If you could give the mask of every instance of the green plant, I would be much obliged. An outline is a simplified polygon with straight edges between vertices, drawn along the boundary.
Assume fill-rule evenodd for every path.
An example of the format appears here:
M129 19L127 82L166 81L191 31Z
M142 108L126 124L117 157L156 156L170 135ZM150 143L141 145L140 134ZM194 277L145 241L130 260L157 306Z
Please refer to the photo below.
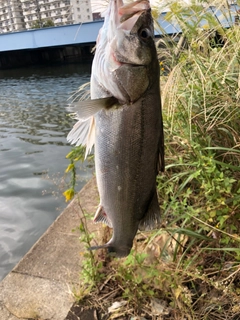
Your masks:
M85 147L81 146L77 146L79 147L74 147L71 151L66 157L68 160L69 158L70 163L67 168L66 167L65 173L71 173L70 188L64 191L63 194L65 197L66 201L67 201L71 200L74 196L75 195L76 177L76 163L80 161L83 162L85 157Z
M33 23L31 27L34 29L45 28L49 27L53 27L54 26L54 22L50 19L46 19L48 20L37 20Z
M118 283L124 288L123 295L122 293L123 298L127 299L129 303L132 303L139 306L145 301L146 297L150 297L154 295L153 286L149 283L156 275L156 270L153 266L149 266L146 264L144 262L147 256L145 252L139 253L132 251L130 255L120 264L118 264L115 270L115 278Z
M62 193L65 197L66 201L70 201L74 196L76 194L77 172L79 162L84 162L86 159L90 164L93 163L93 155L91 154L86 155L86 147L81 145L80 146L76 146L72 148L72 149L66 156L66 157L70 162L68 166L65 171L65 173L69 175L70 174L69 188ZM89 82L84 84L70 97L71 101L71 102L75 102L79 100L84 100L89 98L90 96L90 90L89 86L90 86ZM75 118L75 114L69 114L74 118Z
M87 295L98 285L105 276L105 272L103 270L103 265L101 260L97 259L93 251L88 249L91 247L91 242L94 238L94 234L89 232L88 223L87 221L90 217L83 209L80 202L80 198L75 200L78 201L78 205L80 212L80 223L79 227L72 231L79 230L80 234L79 240L83 246L83 250L84 251L80 252L81 256L81 265L80 282L80 286L74 293L75 297L79 300L83 299Z
M165 85L162 91L166 138L166 174L158 177L158 184L159 194L163 201L163 211L168 220L203 234L211 233L212 237L218 237L218 246L231 245L235 248L239 246L240 216L240 185L239 181L240 171L240 138L239 134L240 120L239 61L240 44L240 28L232 23L232 28L225 29L218 17L211 12L220 9L225 18L233 16L229 8L218 2L218 8L213 8L205 4L193 5L189 7L182 7L177 1L171 5L170 10L166 18L170 21L177 22L181 27L188 46L181 49L176 56L176 45L171 41L165 42L172 45L165 50L172 54L165 54L170 71ZM222 43L220 47L213 42L216 32L222 36ZM199 27L201 20L205 20L205 25L201 28ZM235 257L239 258L239 253L235 250ZM195 218L199 219L204 223L197 222ZM170 55L176 57L170 59ZM234 252L230 252L231 257Z
M85 250L83 254L83 261L82 265L80 278L83 283L84 284L91 288L97 285L104 276L103 272L102 274L101 272L102 266L102 262L97 260L94 255L93 251L89 250L91 246L91 240L93 239L94 235L89 233L89 231L87 227L86 219L85 215L84 218L81 218L81 222L79 228L80 234L81 232L80 240L83 245L84 243Z

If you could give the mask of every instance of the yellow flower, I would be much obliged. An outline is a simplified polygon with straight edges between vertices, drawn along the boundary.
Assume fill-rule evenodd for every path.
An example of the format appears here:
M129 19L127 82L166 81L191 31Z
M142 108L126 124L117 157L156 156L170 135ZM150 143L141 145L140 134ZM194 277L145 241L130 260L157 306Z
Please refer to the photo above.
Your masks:
M73 198L74 196L74 190L71 188L69 189L64 192L63 191L63 195L65 196L65 201L67 202Z
M70 163L65 171L65 173L66 173L73 169L74 168L74 164L71 163L71 165Z
M72 151L70 152L66 155L66 157L67 159L71 157L73 153L73 151Z

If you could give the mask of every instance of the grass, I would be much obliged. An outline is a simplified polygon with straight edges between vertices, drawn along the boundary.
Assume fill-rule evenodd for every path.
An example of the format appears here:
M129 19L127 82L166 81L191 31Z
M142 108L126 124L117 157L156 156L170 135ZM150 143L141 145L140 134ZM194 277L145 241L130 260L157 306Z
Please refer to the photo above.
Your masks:
M167 18L170 23L178 23L183 31L179 41L186 46L181 46L167 35L158 43L163 84L161 85L162 93L166 157L166 172L157 178L159 200L162 211L162 228L151 233L139 233L136 238L133 250L126 259L117 260L106 258L102 252L96 254L95 259L100 262L105 262L96 271L102 275L95 282L87 299L103 313L116 300L125 300L128 304L109 315L109 319L130 319L131 315L142 315L147 319L191 319L201 320L240 319L240 133L240 25L235 25L228 4L223 1L215 1L215 8L209 6L205 2L186 7L181 6L178 2L172 3ZM225 28L220 17L232 24L232 28ZM219 16L213 15L216 9L222 14ZM204 20L205 24L200 28L199 23ZM220 41L215 38L216 33L221 37ZM153 304L158 305L158 312Z
M240 228L239 220L240 216L240 185L239 181L240 173L240 111L239 107L240 101L239 73L240 27L236 25L229 29L223 29L220 23L208 16L208 8L197 8L193 7L191 11L191 23L187 20L184 29L190 24L192 28L187 31L188 46L175 60L174 65L171 66L171 61L165 60L170 70L167 80L162 92L166 138L166 175L159 177L158 184L160 196L163 200L163 210L165 214L184 220L184 225L192 229L194 224L198 223L202 232L217 232L220 244L240 245L238 236ZM209 22L207 31L203 31L196 37L197 26L193 29L194 23L199 15L204 19ZM212 46L210 35L218 30L224 31L224 43L220 46ZM175 4L169 15L169 19L173 15L182 24L182 13L176 12ZM236 258L239 259L239 252L236 251Z

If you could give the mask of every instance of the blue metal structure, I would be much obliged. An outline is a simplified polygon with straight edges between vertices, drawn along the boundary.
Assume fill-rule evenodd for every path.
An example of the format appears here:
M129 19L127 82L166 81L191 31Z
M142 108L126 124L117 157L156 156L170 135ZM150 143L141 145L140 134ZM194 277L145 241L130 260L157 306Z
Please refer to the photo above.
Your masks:
M97 21L95 22L85 23L81 24L67 25L63 26L29 30L17 32L1 34L0 37L0 52L9 51L29 49L36 49L40 48L49 47L63 46L85 44L95 43L99 31L104 21Z
M103 20L80 24L69 25L54 27L28 30L24 31L0 34L0 52L19 50L46 48L47 47L54 47L80 45L86 45L95 43L97 38L98 33L103 24ZM180 28L171 24L164 19L166 13L163 13L159 16L158 23L161 29L165 31L165 33L170 34L181 32ZM155 30L155 36L160 36L163 32Z

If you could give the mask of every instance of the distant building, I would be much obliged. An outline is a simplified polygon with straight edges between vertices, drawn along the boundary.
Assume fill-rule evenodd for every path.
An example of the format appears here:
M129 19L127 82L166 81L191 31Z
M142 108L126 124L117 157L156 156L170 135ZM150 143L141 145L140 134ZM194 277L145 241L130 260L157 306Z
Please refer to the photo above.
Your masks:
M26 29L25 28L25 24L22 12L21 2L18 0L3 0L1 1L0 2L0 33L22 30Z
M56 26L58 25L69 24L73 23L71 11L70 0L20 0L22 4L23 14L26 26L26 30L38 25L42 27L44 21L51 20Z
M44 26L47 22L51 25L52 22L55 26L69 24L94 21L93 20L91 5L91 0L2 0L0 3L0 31L1 33L5 32L18 31L26 29L30 29Z
M102 17L100 12L96 12L94 13L93 14L93 21L104 20L104 18Z
M72 11L73 23L75 23L88 22L93 21L93 17L91 5L91 1L89 0L70 0Z

